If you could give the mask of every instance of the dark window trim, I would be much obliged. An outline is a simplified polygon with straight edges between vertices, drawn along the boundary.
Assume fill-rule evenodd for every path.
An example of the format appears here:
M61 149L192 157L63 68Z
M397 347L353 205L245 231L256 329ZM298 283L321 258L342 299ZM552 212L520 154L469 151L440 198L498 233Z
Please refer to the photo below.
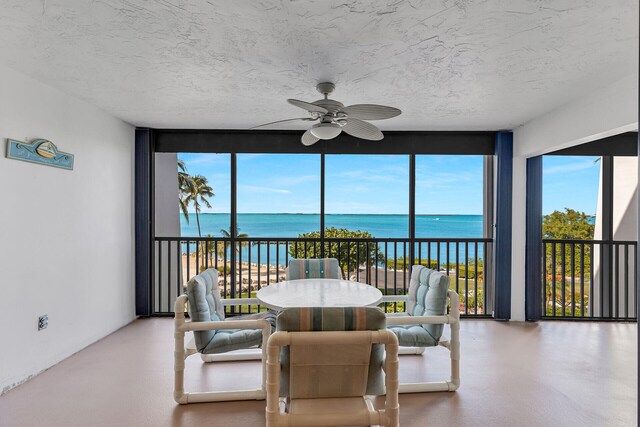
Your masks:
M409 156L409 171L410 217L408 233L413 242L415 238L415 155L425 154L436 155L477 155L492 156L496 155L496 139L499 133L487 131L439 132L421 132L385 131L385 139L381 141L366 141L343 134L331 141L320 141L309 148L300 143L301 131L278 131L218 130L195 130L145 129L153 142L152 147L153 153L171 152L220 153L231 153L232 188L231 193L231 246L234 246L236 238L236 201L237 197L236 172L236 153L299 154L320 154L321 160L321 234L324 238L324 208L325 154L393 154ZM409 258L414 258L414 244L410 244ZM150 180L151 195L155 192L154 181ZM232 276L232 289L235 289L235 277ZM485 188L483 192L493 191ZM494 172L485 170L485 174ZM487 181L483 183L486 188ZM484 236L490 238L494 236Z
M638 132L627 132L621 134L615 135L553 152L547 153L544 155L563 156L637 156L638 150Z
M495 132L481 131L448 132L428 131L384 131L385 137L382 141L368 141L352 137L343 133L337 138L327 141L321 141L309 147L302 145L300 141L301 131L237 130L187 130L153 129L156 152L238 153L292 153L357 154L446 154L469 155L494 155Z

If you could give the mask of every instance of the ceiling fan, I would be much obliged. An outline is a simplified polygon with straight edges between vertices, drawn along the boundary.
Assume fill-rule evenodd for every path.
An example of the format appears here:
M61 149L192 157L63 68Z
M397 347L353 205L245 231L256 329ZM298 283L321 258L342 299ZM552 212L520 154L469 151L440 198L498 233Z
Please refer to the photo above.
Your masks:
M276 121L253 127L252 129L274 124L296 121L308 121L312 122L319 121L302 135L301 142L308 147L321 139L328 140L336 137L343 131L352 136L368 140L380 140L384 137L381 131L375 126L363 120L379 120L391 118L401 114L401 110L391 107L372 104L358 104L345 107L342 103L328 98L335 88L334 84L329 81L317 84L316 88L325 98L310 103L294 99L287 100L290 104L308 111L309 117L298 118Z

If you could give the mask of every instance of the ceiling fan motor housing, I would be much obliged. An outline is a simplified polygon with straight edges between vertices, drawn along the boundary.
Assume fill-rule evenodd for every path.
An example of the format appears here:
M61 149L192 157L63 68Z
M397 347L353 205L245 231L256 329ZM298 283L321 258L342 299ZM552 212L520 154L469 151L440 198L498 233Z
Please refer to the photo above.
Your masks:
M344 107L345 106L341 102L330 99L323 99L312 102L312 104L322 107L326 109L332 114L336 113L338 111Z

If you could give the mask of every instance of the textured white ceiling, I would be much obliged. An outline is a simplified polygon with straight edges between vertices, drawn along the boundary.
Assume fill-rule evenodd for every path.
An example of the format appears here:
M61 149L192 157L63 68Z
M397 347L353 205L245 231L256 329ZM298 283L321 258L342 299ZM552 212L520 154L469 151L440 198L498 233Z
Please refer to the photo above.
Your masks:
M383 129L509 129L568 101L638 70L638 0L384 0L301 1L273 0L93 0L2 0L0 7L0 59L2 63L100 107L118 117L138 126L189 128L244 128L265 122L303 116L305 112L285 103L286 97L312 101L321 97L313 88L318 81L334 81L337 87L332 97L344 103L380 103L403 109L401 117L375 123Z

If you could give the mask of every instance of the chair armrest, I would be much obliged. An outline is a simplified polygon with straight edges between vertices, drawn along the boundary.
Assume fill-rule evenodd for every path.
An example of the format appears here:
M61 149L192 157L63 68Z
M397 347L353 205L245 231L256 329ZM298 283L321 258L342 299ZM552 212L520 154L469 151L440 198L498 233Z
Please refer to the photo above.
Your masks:
M219 321L197 322L190 321L182 324L180 329L184 332L189 331L217 330L224 329L264 329L266 328L271 329L270 323L264 319L254 319L250 320L239 320Z
M223 306L228 306L249 305L259 305L260 303L258 299L256 298L222 298L221 302Z
M451 309L449 314L441 315L411 316L387 316L386 320L387 324L392 326L401 325L424 324L449 324L458 323L460 319L459 302L458 294L452 290L448 290L447 295L450 301Z
M384 295L382 298L381 302L383 303L400 302L407 302L408 300L408 296L406 295Z
M420 324L447 324L452 323L453 317L446 315L434 315L432 316L409 316L387 317L386 320L387 326L405 325Z
M459 298L458 294L454 291L450 289L447 294L449 298L449 300L451 308L449 315L450 316L458 320L460 319Z

